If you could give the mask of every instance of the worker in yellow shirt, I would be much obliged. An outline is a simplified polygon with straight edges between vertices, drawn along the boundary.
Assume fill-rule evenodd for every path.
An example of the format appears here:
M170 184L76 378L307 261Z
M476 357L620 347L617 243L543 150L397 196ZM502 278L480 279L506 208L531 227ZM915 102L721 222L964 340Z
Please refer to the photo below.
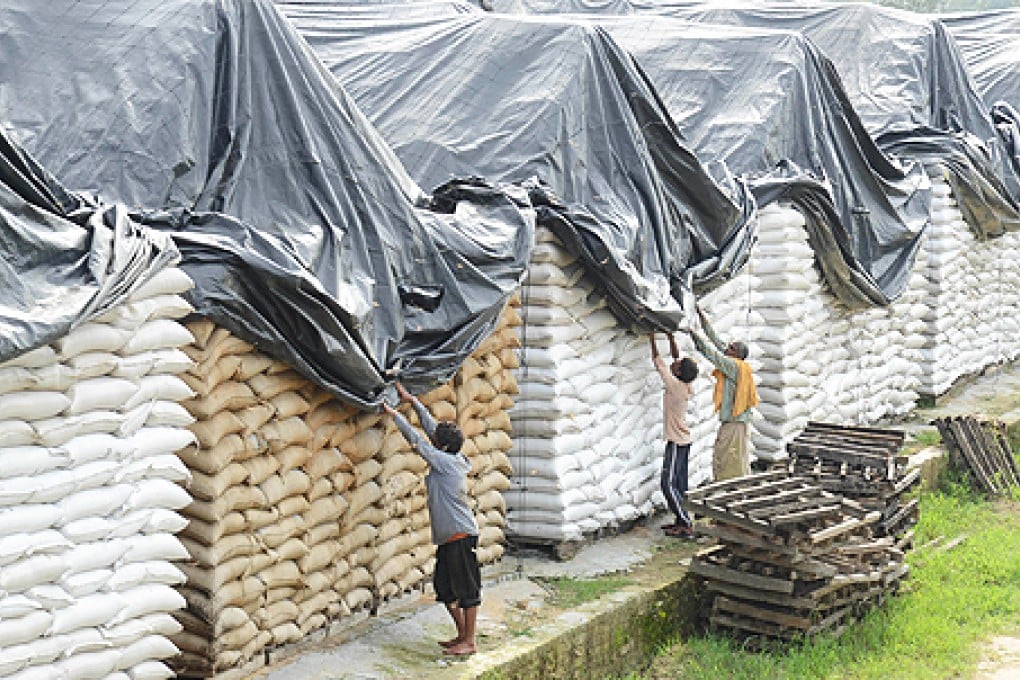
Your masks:
M746 361L749 351L745 343L738 341L724 343L716 334L703 311L697 308L705 336L693 329L688 329L697 350L715 366L713 374L716 380L714 395L715 410L719 413L720 425L713 451L713 474L716 482L750 474L749 449L749 425L752 413L751 409L759 403L751 367Z

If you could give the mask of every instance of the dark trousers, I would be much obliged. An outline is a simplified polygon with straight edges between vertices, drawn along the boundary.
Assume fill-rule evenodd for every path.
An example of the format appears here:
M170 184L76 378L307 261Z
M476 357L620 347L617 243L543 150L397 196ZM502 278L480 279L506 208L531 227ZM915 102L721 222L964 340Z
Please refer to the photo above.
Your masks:
M660 481L661 489L670 510L676 516L678 525L686 527L692 527L691 518L681 505L681 501L688 488L688 461L691 444L681 445L668 440L666 444Z

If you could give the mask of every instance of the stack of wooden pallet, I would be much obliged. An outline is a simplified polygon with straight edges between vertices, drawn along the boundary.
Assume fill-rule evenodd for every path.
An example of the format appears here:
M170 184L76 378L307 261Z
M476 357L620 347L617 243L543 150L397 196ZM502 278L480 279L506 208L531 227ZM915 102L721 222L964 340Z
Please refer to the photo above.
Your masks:
M871 529L882 513L868 510L857 503L826 491L811 480L781 470L708 485L689 493L683 504L691 513L712 519L708 524L696 524L697 532L719 538L719 543L693 557L690 571L703 578L713 601L709 618L712 629L729 631L752 641L767 639L790 640L826 632L841 633L845 625L865 610L881 602L908 572L902 552L893 545L893 538L874 538Z
M1007 439L1005 425L997 421L980 421L972 416L940 418L934 421L939 430L943 441L947 443L958 461L962 460L984 490L991 496L1001 495L1012 489L1020 488L1020 471Z
M787 445L794 473L811 479L825 490L853 500L868 510L878 510L882 516L873 528L876 536L889 536L895 538L897 547L903 549L911 544L913 536L912 528L918 520L918 499L904 500L903 495L920 481L920 469L906 469L907 457L899 455L904 439L904 432L898 430L844 426L809 421L805 431Z

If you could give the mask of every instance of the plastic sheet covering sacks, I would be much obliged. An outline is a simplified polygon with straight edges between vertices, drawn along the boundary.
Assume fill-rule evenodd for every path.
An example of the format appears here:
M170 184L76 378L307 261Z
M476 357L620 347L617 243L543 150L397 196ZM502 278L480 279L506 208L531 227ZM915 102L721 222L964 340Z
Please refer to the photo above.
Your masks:
M1020 228L1020 179L991 117L970 79L957 46L941 21L934 17L866 4L810 4L780 5L642 0L569 0L561 3L548 0L491 0L496 10L538 13L579 12L605 14L648 13L719 25L797 30L816 43L834 63L865 126L887 152L924 161L937 160L950 168L950 181L968 225L982 237Z
M947 25L966 62L967 69L993 120L1007 150L1016 174L1020 176L1020 56L1016 48L1016 38L1020 33L1020 10L1013 9L969 14L953 14L942 16L941 21Z
M0 301L3 336L0 358L0 677L26 679L100 678L166 679L174 675L164 661L179 652L169 638L181 628L171 614L185 605L174 588L185 576L173 562L189 556L176 535L188 522L177 512L192 500L179 484L189 479L189 471L174 453L195 439L187 428L194 420L179 402L193 396L189 387L177 376L192 365L180 347L193 341L190 332L176 320L194 311L182 296L193 283L176 265L177 253L168 238L128 222L123 208L105 207L64 191L8 139L0 135L0 219L5 283Z
M171 231L196 286L189 297L198 312L291 365L303 375L355 404L376 404L396 371L418 392L445 381L494 328L508 296L518 285L532 240L531 222L509 195L479 182L454 182L425 197L359 111L269 1L141 0L92 4L12 0L0 6L0 113L15 137L66 185L76 189L89 188L137 210L145 223Z
M425 187L475 172L493 180L527 185L541 223L552 229L603 289L613 312L626 328L676 327L683 316L677 301L690 278L698 288L710 288L733 274L746 259L752 236L747 222L754 203L742 187L721 171L717 181L689 150L642 74L623 51L600 29L559 21L535 22L485 14L424 18L426 12L380 5L376 14L345 12L343 3L334 3L334 12L309 11L303 3L280 3L321 58L376 125L413 177Z
M806 217L812 246L829 286L844 303L853 308L884 304L900 296L905 289L929 215L931 195L928 178L921 163L901 165L880 151L858 118L831 63L811 43L795 32L697 25L661 17L599 17L598 21L618 42L635 56L701 158L726 164L734 173L749 177L760 206L779 200L792 201Z

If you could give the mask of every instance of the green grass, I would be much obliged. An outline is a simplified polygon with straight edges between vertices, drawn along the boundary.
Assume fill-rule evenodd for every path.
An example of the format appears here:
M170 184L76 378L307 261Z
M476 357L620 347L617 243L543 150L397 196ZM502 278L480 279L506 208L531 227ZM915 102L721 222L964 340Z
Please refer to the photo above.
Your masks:
M631 676L637 679L684 678L739 679L786 678L893 679L969 677L976 667L983 641L996 634L1020 634L1020 510L1016 504L987 502L960 478L946 480L941 490L921 496L921 517L914 544L922 546L941 535L941 543L909 553L912 572L898 596L847 630L839 640L827 637L792 647L783 652L757 653L742 651L737 643L720 638L706 637L679 641L659 655L648 671ZM938 547L964 534L967 540L949 551Z
M933 428L919 431L914 434L905 442L901 453L904 455L910 455L928 447L938 445L941 441L941 436L938 430Z
M559 607L569 608L598 599L607 593L614 592L632 583L629 579L618 577L607 577L592 579L574 579L561 577L549 579L541 579L541 583L550 591L549 603Z

